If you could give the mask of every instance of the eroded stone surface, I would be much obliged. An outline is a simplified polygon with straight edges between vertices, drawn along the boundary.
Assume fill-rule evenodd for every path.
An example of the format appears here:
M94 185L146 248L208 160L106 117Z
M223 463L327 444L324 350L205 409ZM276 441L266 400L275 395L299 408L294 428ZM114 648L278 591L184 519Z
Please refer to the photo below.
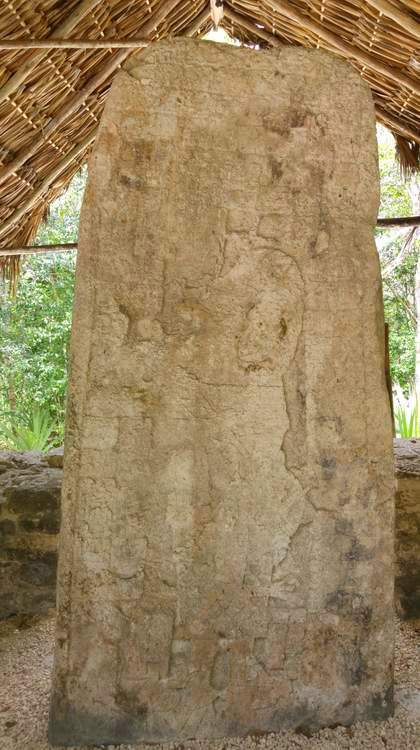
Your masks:
M383 324L379 270L372 234L379 206L374 117L369 91L349 67L323 52L291 48L268 53L181 40L152 45L117 76L107 103L91 163L81 222L72 349L72 375L66 449L57 649L50 735L54 742L110 742L220 736L304 725L317 726L385 716L392 709L393 609L392 578L393 468L391 426L383 368Z
M0 620L17 615L33 615L45 612L55 606L57 548L60 519L60 502L62 471L49 466L49 456L36 452L23 453L0 451Z
M395 578L397 601L400 613L403 617L412 618L420 618L420 439L395 439L394 445L397 481L396 506L396 574Z
M396 438L394 441L394 448L396 475L399 476L420 476L420 440L416 438L404 439Z

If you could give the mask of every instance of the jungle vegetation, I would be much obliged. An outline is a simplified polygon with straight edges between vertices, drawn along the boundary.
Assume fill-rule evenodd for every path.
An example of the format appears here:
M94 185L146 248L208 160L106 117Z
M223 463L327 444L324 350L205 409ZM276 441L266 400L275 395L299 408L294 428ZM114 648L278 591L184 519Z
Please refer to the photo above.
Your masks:
M75 252L24 256L16 295L11 297L6 281L0 284L0 444L16 449L47 448L63 441L68 365L68 356L75 271ZM377 243L382 269L385 318L389 324L390 366L395 392L397 422L403 413L407 427L401 423L398 431L415 433L417 429L417 415L415 394L417 313L416 302L416 271L419 259L420 239L406 229L377 230ZM415 178L403 179L395 158L394 142L390 133L380 126L378 134L381 180L381 202L380 215L387 217L420 214L419 183ZM77 242L80 209L86 177L86 168L74 177L67 191L51 206L49 215L39 231L35 244Z

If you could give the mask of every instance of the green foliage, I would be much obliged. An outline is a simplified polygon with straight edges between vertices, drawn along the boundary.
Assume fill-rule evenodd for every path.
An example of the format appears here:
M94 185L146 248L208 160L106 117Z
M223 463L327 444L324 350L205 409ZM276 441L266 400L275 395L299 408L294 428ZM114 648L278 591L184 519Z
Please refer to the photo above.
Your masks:
M12 415L6 420L8 429L2 428L3 440L18 440L18 434L25 434L26 445L34 440L25 431L42 432L39 419L34 420L34 413L45 415L43 424L51 428L48 440L59 440L63 430L67 381L68 349L70 331L75 265L75 253L28 256L24 260L16 298L9 298L5 285L0 291L0 411ZM415 339L416 335L415 276L420 244L418 240L405 247L407 230L382 229L377 231L377 243L382 267L385 315L390 327L389 341L392 381L408 395L415 376ZM402 180L395 158L394 141L388 131L379 126L378 134L381 180L381 216L409 215L413 210L413 201L409 183ZM52 205L47 222L41 227L36 240L39 244L77 241L80 208L86 177L85 168L73 180L67 192ZM413 406L397 405L396 415L400 432L409 432L413 425Z
M379 252L382 270L385 318L389 325L389 343L391 376L393 383L399 385L407 394L415 378L416 357L415 352L416 329L415 284L416 269L419 253L419 242L415 240L406 245L407 239L407 229L377 229L376 241ZM395 157L394 141L389 132L379 125L378 130L378 139L381 187L381 197L380 216L387 217L410 215L413 211L410 183L402 179Z
M385 318L389 325L389 344L391 377L393 382L401 386L407 392L415 377L416 316L414 294L416 268L418 253L418 248L414 248L412 252L393 271L392 275L383 277L383 289Z
M70 255L52 254L45 256L31 256L23 268L16 298L8 298L5 289L0 310L0 400L4 410L30 415L35 404L50 414L55 421L62 421L64 416L67 375L68 346L70 333L74 276L74 258Z
M47 221L41 226L38 232L35 244L57 244L69 242L77 242L78 236L79 219L81 204L87 176L87 171L84 167L80 172L75 175L67 191L50 206L48 217Z
M61 431L57 432L48 412L42 410L38 407L34 407L30 416L20 416L15 412L4 415L5 419L0 426L0 437L4 445L9 449L20 451L39 451L43 452L47 451L55 445L59 444L62 436Z
M401 388L397 386L395 392L394 411L396 431L397 437L404 438L410 438L419 436L419 407L415 389L411 390L408 397L406 398Z
M68 355L75 270L75 252L28 255L23 260L16 298L10 297L5 283L0 290L0 412L9 415L5 426L5 416L0 422L0 432L11 441L13 434L20 443L31 442L30 432L41 437L47 424L57 434L63 432L67 383ZM48 221L41 227L35 244L68 242L77 241L79 216L86 172L74 178L68 191L52 205Z
M379 161L380 172L381 194L380 215L384 217L405 216L410 215L411 207L411 200L408 183L402 178L398 162L395 157L395 144L393 136L382 126L378 125L377 130ZM384 230L377 230L384 233L390 230Z

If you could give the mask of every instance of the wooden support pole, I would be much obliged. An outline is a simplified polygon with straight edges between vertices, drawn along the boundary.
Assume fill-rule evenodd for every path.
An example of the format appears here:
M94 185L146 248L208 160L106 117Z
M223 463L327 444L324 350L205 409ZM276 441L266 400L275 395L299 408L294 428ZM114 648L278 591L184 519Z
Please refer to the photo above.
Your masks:
M367 0L367 3L373 7L385 16L391 19L401 27L418 39L420 39L420 25L413 16L401 10L393 4L392 4L387 0Z
M9 40L0 40L0 50L46 49L102 49L125 48L142 48L148 46L149 42L145 39L137 39L121 40L112 38L110 39L93 39L65 40L50 38L45 40L21 40L17 39Z
M0 248L0 257L30 254L43 254L51 252L63 252L77 250L78 243L66 243L62 244L41 245L33 246L11 247Z
M42 245L33 246L11 247L4 247L0 248L0 256L7 256L37 253L60 252L75 250L77 249L78 245L77 243L64 243L60 244ZM377 226L382 227L394 226L407 227L420 226L420 216L415 216L413 217L405 217L378 219Z
M410 217L381 218L378 218L377 225L379 227L393 227L391 226L400 227L413 227L420 226L420 216L412 216Z

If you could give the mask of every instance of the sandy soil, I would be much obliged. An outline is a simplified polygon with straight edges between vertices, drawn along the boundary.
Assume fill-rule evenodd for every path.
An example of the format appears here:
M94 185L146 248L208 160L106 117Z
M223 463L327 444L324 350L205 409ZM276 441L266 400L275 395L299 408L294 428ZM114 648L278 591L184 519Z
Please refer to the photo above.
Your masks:
M367 723L331 730L324 730L309 738L302 734L287 732L258 737L219 740L211 742L186 742L178 746L179 750L302 750L320 749L325 750L420 750L420 621L398 624L396 663L396 690L397 706L394 718L382 723ZM35 622L14 621L0 624L0 750L50 750L46 739L50 678L53 651L54 617ZM167 745L165 750L173 750L177 745ZM118 747L127 750L135 746L125 745ZM146 750L152 750L152 746L148 745ZM117 746L109 746L115 750Z

